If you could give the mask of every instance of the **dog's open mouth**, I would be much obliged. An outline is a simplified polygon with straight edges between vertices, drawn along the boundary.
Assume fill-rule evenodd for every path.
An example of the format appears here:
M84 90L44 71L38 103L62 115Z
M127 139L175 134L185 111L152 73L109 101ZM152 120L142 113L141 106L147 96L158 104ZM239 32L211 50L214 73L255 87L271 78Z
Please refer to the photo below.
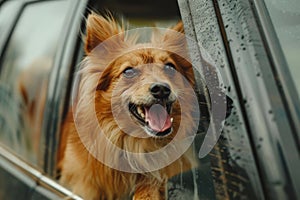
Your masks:
M130 103L129 106L130 113L134 116L141 125L145 127L147 132L152 135L161 137L170 134L172 131L172 123L173 119L170 115L172 107L172 103L168 103L162 102L159 101L151 105L137 105L133 103Z

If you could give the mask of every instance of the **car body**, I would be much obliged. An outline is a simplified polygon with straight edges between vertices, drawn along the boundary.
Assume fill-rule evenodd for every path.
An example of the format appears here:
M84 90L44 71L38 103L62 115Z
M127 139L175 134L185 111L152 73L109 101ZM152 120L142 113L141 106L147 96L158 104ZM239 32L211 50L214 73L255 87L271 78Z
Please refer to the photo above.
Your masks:
M121 1L55 0L42 1L38 0L1 0L0 5L0 160L0 199L58 199L68 197L72 199L81 199L58 182L56 169L61 126L71 99L71 89L74 84L74 75L83 56L83 47L81 35L85 26L84 20L91 9L96 11L107 9L123 14L136 27L151 25L154 20L165 26L182 18L186 36L196 43L190 45L190 56L194 67L200 66L199 72L205 75L205 62L214 66L222 78L221 86L225 92L233 101L232 113L225 121L222 133L210 153L201 159L199 168L175 177L169 183L169 199L195 198L193 199L300 199L300 161L299 156L300 120L299 83L296 78L298 70L295 63L299 63L299 37L295 36L299 27L299 2L284 9L288 16L283 14L283 5L279 1L237 0L228 1L218 0L145 1L141 3L135 0ZM198 151L205 140L206 136L200 129L194 144ZM33 105L42 110L41 114L27 115L24 111ZM26 85L31 89L20 88L28 79L36 81L34 85ZM44 104L38 104L32 100L31 96L44 98ZM26 75L22 74L32 65L40 66ZM291 36L284 35L285 28L296 33Z

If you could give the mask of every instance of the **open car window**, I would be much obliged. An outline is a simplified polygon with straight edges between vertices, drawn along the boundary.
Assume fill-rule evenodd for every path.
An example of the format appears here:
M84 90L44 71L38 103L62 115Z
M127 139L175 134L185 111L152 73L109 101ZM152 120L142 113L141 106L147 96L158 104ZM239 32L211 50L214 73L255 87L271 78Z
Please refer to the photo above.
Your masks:
M214 148L204 157L197 156L200 163L199 167L190 171L180 173L169 180L168 185L168 191L169 199L187 199L191 198L202 199L262 199L264 196L259 173L256 164L256 160L252 150L251 142L249 138L249 131L244 118L243 111L240 107L240 98L237 93L236 87L224 49L224 45L221 36L221 32L218 28L218 23L213 13L215 12L212 4L205 4L201 1L190 2L188 5L185 1L171 2L161 4L157 1L146 3L116 1L112 2L108 1L103 1L103 3L93 3L89 5L96 12L101 13L109 11L129 22L129 28L145 27L146 26L169 27L175 25L179 20L183 19L186 37L198 44L198 51L194 51L195 49L191 48L189 53L194 66L199 67L194 69L203 76L204 71L205 73L206 64L216 69L206 76L213 76L216 70L221 77L219 81L221 90L233 101L232 106L231 114L226 120L220 138L213 144ZM209 123L208 115L203 117L200 122L199 132L197 135L193 144L195 152L198 156L202 143L205 141L207 125L205 122ZM198 78L198 87L203 87L203 81ZM210 17L202 13L211 13ZM153 14L153 10L158 11ZM243 52L243 47L239 50ZM171 12L164 12L168 10Z

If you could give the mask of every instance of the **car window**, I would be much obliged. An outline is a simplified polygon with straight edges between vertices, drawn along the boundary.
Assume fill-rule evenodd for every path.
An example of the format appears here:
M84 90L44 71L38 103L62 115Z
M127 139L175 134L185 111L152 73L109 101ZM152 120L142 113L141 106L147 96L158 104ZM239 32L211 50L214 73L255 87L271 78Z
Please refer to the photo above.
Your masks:
M38 158L43 156L41 149L44 144L40 142L41 136L41 128L43 117L43 112L47 93L48 83L48 79L55 57L57 48L59 44L60 33L63 29L65 19L67 15L66 9L68 5L68 1L45 1L26 4L11 35L1 63L0 80L0 102L0 127L1 131L0 136L0 142L8 148L16 153L29 162L34 165L38 165ZM8 12L6 17L11 16Z
M291 75L296 86L298 93L298 97L300 93L300 80L298 76L300 73L300 69L299 65L300 59L299 55L300 51L300 2L292 0L286 1L285 2L278 0L265 0L266 5L277 35L289 68L291 72Z
M231 115L224 123L224 128L218 141L210 153L204 157L199 158L200 166L196 169L178 175L169 180L168 189L169 199L258 199L263 199L262 188L255 158L253 154L249 137L249 131L244 120L243 111L240 106L240 101L236 87L232 76L221 36L221 32L215 17L215 13L212 2L208 3L200 0L187 3L183 1L179 1L179 5L174 2L169 1L165 4L161 4L155 1L145 5L140 4L135 1L116 1L112 2L108 1L91 5L89 6L94 10L101 11L108 10L118 14L130 21L130 28L156 25L160 27L168 27L175 24L182 18L187 37L191 38L199 45L200 51L195 52L193 48L190 49L190 56L196 66L202 65L203 61L200 57L218 70L222 78L220 82L222 89L233 101L233 106ZM206 135L203 131L208 127L199 127L199 132L193 144L197 156ZM244 49L241 46L240 52ZM153 14L153 10L158 11ZM198 85L203 84L199 81ZM171 12L164 12L166 10ZM204 122L202 125L206 126Z

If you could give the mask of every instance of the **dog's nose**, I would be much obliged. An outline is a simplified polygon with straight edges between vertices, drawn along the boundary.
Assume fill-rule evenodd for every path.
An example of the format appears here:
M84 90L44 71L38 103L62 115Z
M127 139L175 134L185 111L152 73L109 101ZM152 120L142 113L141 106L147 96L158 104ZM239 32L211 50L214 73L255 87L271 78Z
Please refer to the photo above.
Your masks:
M169 98L167 97L169 96L171 92L170 87L167 83L155 83L150 86L150 90L151 94L156 98L161 99Z

